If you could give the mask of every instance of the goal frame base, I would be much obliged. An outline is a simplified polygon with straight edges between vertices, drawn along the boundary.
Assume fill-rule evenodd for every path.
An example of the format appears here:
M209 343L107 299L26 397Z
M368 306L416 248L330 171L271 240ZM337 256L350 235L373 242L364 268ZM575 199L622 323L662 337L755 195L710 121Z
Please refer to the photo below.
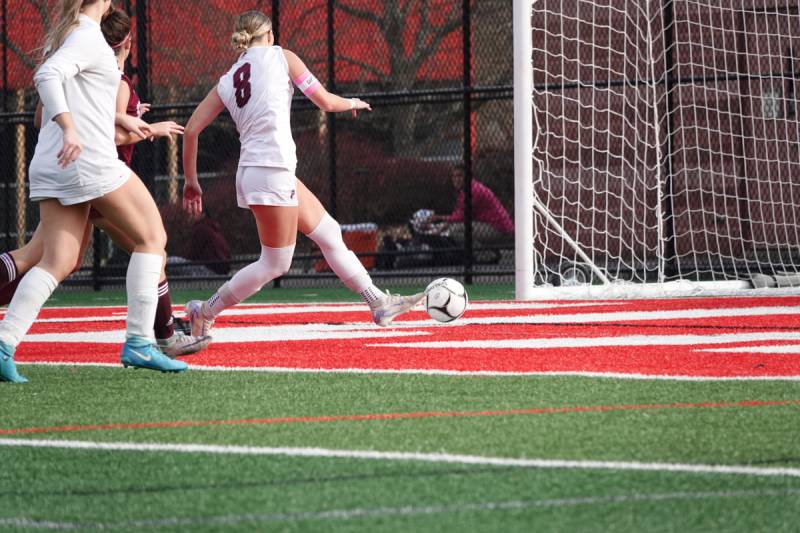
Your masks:
M766 288L754 288L749 281L721 281L699 282L678 280L661 283L629 283L617 282L609 284L591 284L555 287L551 285L531 286L525 293L525 300L605 300L644 299L701 297L711 297L796 296L800 295L800 287Z

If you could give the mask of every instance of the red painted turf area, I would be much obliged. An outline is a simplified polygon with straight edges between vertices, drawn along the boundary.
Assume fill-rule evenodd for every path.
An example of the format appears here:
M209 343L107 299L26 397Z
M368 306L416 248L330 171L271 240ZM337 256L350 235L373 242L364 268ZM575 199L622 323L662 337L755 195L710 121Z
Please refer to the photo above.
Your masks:
M682 376L737 377L800 377L800 358L795 354L760 353L760 346L800 345L800 340L777 340L771 337L800 332L800 320L797 313L800 298L767 298L687 299L596 302L583 306L556 307L551 309L470 309L463 319L447 326L431 322L421 310L409 313L397 321L414 327L385 329L370 325L368 311L353 311L353 305L326 305L324 311L280 313L281 308L296 309L303 306L263 306L247 307L251 314L224 316L217 321L217 331L234 338L237 327L247 336L255 326L279 328L281 341L216 342L204 352L184 359L192 365L318 369L421 370L512 372L587 372ZM634 336L714 336L758 333L760 339L723 343L699 342L687 346L655 342L644 346L599 346L589 341L582 347L552 348L514 348L478 345L469 347L469 342L517 340L523 342L539 339L613 339ZM123 329L124 307L100 308L46 309L40 318L57 321L37 323L30 333L88 333ZM117 363L119 345L81 342L24 342L17 351L18 362ZM550 324L519 324L520 317L604 313L670 312L689 309L714 311L756 307L794 308L776 314L724 317L661 318L657 314L643 321L622 315L609 322ZM317 329L320 323L337 328L325 340L306 340L296 332ZM440 347L399 347L397 343L446 343ZM496 319L496 323L469 324L469 319ZM724 349L752 346L752 352L738 353ZM337 332L355 334L357 338L337 339ZM410 332L413 336L381 336L393 332ZM91 317L114 317L114 321L93 321ZM376 336L358 338L358 331L365 331ZM257 314L258 310L267 308L279 313ZM57 319L83 318L76 322L59 322ZM468 343L449 347L448 342Z

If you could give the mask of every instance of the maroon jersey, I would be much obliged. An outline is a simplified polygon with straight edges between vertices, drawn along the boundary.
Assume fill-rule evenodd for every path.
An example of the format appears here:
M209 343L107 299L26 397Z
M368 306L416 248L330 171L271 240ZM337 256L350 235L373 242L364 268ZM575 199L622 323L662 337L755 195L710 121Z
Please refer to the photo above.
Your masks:
M140 100L134 89L132 82L129 77L122 73L121 80L128 84L130 91L130 95L126 110L126 113L130 116L139 117ZM132 159L135 145L131 144L129 145L122 145L117 147L118 155L119 159L126 163L127 166L131 166Z

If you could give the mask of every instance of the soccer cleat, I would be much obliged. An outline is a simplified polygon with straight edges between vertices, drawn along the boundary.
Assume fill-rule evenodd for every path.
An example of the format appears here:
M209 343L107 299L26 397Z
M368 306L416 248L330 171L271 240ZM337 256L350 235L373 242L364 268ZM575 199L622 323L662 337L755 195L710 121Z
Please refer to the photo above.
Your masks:
M182 334L186 335L191 335L191 325L186 319L173 316L173 325L176 332L184 333Z
M167 339L157 339L157 346L164 354L171 358L193 354L205 349L209 344L211 340L211 336L199 337L188 335L176 330L173 336Z
M14 361L14 356L15 348L1 341L0 342L0 382L25 383L29 381L18 373Z
M424 292L406 296L392 294L387 291L386 296L375 302L371 305L373 321L380 326L385 327L389 325L395 317L409 310L422 301L425 296Z
M195 337L204 337L209 335L214 322L213 318L209 319L205 318L202 311L203 302L199 300L191 300L186 305L185 314L191 326L191 335Z
M188 366L185 362L172 359L163 354L157 346L145 339L129 338L123 346L121 354L121 362L124 367L144 368L164 372L181 372L187 370Z

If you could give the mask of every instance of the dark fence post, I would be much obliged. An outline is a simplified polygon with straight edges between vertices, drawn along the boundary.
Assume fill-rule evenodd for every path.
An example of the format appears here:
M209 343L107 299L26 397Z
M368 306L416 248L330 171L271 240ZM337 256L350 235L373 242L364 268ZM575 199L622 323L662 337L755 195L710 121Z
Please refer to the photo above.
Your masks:
M280 44L280 0L272 0L271 5L271 10L272 30L275 41L278 44Z
M102 288L102 280L100 275L101 259L101 248L100 250L101 233L99 229L95 226L92 233L93 260L92 263L92 278L94 291L100 291Z
M464 174L464 214L465 232L464 275L465 283L472 284L473 253L472 186L473 173L472 164L472 67L470 0L463 0L462 5L463 82L463 100L464 112L463 121L464 139L463 152Z
M8 250L13 248L10 236L11 220L10 216L11 212L10 191L10 173L3 173L4 177L2 180L4 204L4 232L5 236L4 248ZM2 71L3 80L2 103L2 112L8 111L7 104L8 80L8 63L7 44L3 42L3 66ZM7 24L8 20L7 13L7 0L2 0L2 21L3 33L6 39L8 38ZM4 124L3 129L9 127Z
M337 214L337 168L336 145L336 116L332 113L327 114L329 175L330 177L329 190L330 198L329 211L332 217L336 218ZM328 62L328 85L331 92L336 93L335 62L335 47L334 22L335 0L329 0L327 6L327 40Z
M137 55L137 63L135 69L135 73L137 77L137 86L136 91L140 99L144 102L150 102L149 87L147 21L147 0L136 0L136 33Z
M665 177L663 195L667 199L664 209L664 213L665 257L665 272L677 272L678 268L674 227L674 217L672 204L673 186L673 137L675 129L674 122L674 104L672 87L675 83L673 75L675 46L674 37L674 9L673 0L664 0L662 14L664 31L665 51L665 71L664 75L666 116L666 129L661 147L662 153L661 167Z
M8 82L8 56L7 52L8 30L7 0L2 0L2 33L4 36L3 49L2 58L3 70L2 74L3 78L2 105L2 111L8 111L7 106L7 92L9 91Z

